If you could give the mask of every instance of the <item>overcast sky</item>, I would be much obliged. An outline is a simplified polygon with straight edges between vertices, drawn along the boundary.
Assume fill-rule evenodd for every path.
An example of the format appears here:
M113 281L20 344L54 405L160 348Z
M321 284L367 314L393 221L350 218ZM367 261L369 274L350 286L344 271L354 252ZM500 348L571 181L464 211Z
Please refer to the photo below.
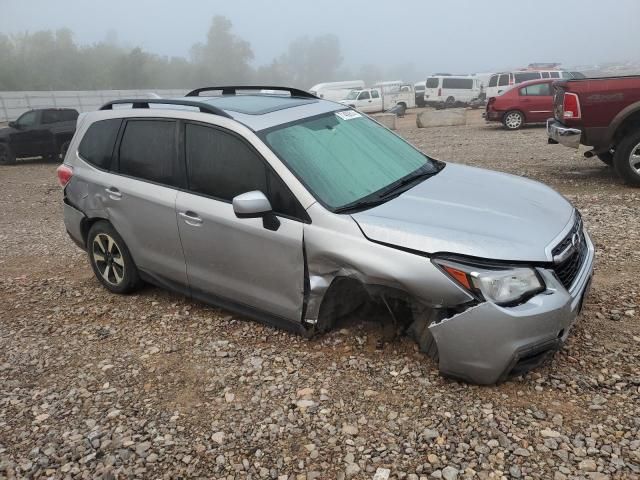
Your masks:
M591 64L609 61L640 60L640 0L440 0L368 1L356 0L251 0L184 0L177 2L142 0L0 0L0 32L7 34L67 27L74 31L77 43L92 43L104 40L109 30L115 30L121 43L128 46L139 46L154 53L187 57L191 45L204 39L212 17L217 14L226 15L232 22L236 34L249 41L255 55L254 65L266 64L285 51L290 41L297 36L333 33L339 37L345 62L355 67L368 63L385 66L413 62L418 69L426 72L451 71L462 73L488 71L501 68L523 66L531 62L558 61L566 65Z

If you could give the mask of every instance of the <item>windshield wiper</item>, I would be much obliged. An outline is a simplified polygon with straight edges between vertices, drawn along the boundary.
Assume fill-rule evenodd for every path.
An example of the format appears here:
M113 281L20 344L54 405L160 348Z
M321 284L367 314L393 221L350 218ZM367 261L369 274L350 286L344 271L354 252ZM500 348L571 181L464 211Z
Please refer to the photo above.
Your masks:
M404 191L403 188L407 186L416 184L419 180L428 178L437 174L441 170L436 170L434 171L420 171L410 175L406 177L380 193L378 196L379 199L387 199L391 196L398 194L398 192Z

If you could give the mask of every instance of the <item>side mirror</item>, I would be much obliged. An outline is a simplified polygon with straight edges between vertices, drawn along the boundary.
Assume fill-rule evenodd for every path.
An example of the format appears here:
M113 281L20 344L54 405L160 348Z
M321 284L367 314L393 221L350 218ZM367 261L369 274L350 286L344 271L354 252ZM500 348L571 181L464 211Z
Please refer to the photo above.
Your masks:
M251 191L240 195L233 198L232 203L234 212L238 218L253 218L260 217L272 211L271 203L261 191Z
M252 191L239 195L233 198L232 203L235 215L239 218L257 218L261 217L263 221L263 227L268 230L277 231L280 225L280 221L277 216L273 213L271 204L264 194L260 191Z
M15 129L18 129L18 123L14 121L12 121L8 123L8 126Z

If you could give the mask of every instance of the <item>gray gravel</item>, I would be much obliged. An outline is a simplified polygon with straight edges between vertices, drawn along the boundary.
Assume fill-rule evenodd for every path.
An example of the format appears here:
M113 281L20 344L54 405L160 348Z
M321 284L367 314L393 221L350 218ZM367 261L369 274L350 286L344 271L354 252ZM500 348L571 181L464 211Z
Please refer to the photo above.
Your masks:
M1 168L0 273L0 478L175 478L179 477L277 479L393 479L532 478L575 479L640 478L640 304L637 277L639 262L640 191L625 186L599 160L585 160L564 147L547 145L543 128L509 132L480 123L477 112L471 112L472 126L417 130L410 115L401 124L400 133L434 156L522 175L552 184L580 208L598 249L593 291L565 349L536 371L493 388L472 386L441 378L434 364L407 338L399 338L381 350L375 348L382 331L366 318L353 318L330 334L309 341L149 286L133 296L113 296L99 286L83 254L66 238L60 212L60 191L55 182L55 164L36 161Z

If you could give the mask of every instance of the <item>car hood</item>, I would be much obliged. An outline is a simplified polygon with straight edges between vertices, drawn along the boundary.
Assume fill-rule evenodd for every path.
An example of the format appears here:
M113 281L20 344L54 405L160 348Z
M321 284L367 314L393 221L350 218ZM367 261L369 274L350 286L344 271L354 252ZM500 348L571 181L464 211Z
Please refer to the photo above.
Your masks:
M552 260L551 249L560 239L560 235L572 218L574 208L566 199L549 187L537 182L507 174L449 163L441 172L382 205L352 215L366 237L371 240L430 254L445 252L497 260L546 262Z

